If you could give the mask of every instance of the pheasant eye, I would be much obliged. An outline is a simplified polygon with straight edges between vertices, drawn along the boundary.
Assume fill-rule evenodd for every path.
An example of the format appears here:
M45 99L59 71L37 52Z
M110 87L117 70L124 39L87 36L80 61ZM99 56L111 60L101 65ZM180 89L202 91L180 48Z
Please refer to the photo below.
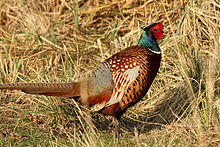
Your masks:
M157 26L153 29L155 31L159 30L159 27Z

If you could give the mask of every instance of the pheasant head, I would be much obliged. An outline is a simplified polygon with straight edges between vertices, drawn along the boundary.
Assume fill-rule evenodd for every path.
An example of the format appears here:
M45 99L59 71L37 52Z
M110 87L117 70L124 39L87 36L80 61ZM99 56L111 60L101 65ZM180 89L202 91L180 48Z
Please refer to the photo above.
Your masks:
M145 48L150 50L155 53L161 53L161 51L158 45L156 40L161 38L163 33L163 25L160 23L154 23L149 25L148 25L144 27L142 27L143 31L143 32L140 38L138 45Z

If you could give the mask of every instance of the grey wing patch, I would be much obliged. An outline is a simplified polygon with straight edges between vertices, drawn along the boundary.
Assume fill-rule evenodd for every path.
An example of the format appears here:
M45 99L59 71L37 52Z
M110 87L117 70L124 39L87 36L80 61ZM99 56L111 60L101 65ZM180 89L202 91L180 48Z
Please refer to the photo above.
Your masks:
M112 73L110 71L110 64L109 66L108 62L103 62L103 63L93 70L89 75L88 85L89 95L94 96L100 93L102 93L107 90L112 90L113 88L113 84Z
M95 69L90 73L88 78L87 83L88 92L87 99L90 97L93 97L98 96L104 94L106 93L104 92L110 93L108 92L113 92L113 83L112 74L110 71L110 66L108 62L106 61L103 63ZM91 107L91 110L94 111L98 111L105 107L105 106L108 101L108 100L107 96L106 99L107 101L104 101L100 103L97 103Z
M107 60L98 66L88 74L87 78L86 78L80 82L80 91L81 103L88 106L91 105L91 110L94 111L98 111L103 108L110 98L106 97L106 98L101 95L105 95L105 93L109 93L113 92L113 83L112 74L110 71L110 66L108 62L108 60ZM96 101L92 105L91 102L91 101ZM98 98L102 98L100 100L96 99ZM97 100L92 100L95 99Z

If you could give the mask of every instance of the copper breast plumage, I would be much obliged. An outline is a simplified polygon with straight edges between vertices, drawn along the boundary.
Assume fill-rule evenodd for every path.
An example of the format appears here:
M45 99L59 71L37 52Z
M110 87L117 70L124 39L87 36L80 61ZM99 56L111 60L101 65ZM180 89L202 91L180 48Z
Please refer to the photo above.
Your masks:
M110 58L106 60L109 65L110 71L112 75L113 85L113 89L112 94L108 102L105 106L101 112L108 115L112 115L112 110L117 116L117 111L125 111L129 107L136 103L145 95L153 81L156 75L160 65L161 56L160 54L156 54L142 47L138 46L133 46L121 51Z

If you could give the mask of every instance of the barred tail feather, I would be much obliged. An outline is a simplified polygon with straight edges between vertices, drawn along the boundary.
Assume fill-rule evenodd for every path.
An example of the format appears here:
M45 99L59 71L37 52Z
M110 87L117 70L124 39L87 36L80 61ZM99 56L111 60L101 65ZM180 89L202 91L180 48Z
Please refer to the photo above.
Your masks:
M36 94L50 96L67 97L76 97L80 96L80 84L78 83L14 83L12 84L0 84L0 91L1 89L16 90L20 90L26 93L32 94Z

